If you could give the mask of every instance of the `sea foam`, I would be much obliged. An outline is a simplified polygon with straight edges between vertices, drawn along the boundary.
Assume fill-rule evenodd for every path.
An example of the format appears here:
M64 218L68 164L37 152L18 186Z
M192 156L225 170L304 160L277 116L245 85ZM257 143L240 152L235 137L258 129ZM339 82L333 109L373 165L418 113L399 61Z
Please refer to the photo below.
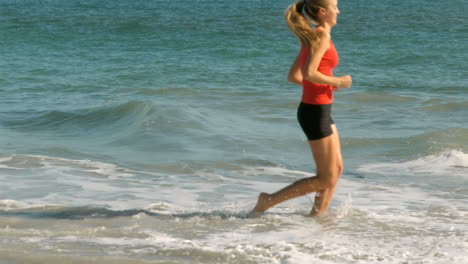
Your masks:
M374 163L363 165L357 170L364 172L391 175L399 175L403 173L409 173L418 174L422 173L432 175L445 175L449 176L452 175L468 178L468 154L465 153L459 150L449 150L441 153L422 157L413 160L397 163Z

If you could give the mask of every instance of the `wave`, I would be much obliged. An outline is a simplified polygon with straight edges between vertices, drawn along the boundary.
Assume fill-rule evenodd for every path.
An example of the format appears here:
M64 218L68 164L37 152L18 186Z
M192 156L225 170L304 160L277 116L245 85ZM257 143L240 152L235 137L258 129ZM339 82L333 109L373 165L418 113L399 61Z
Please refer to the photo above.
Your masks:
M5 200L0 202L0 215L3 216L16 217L39 218L67 219L70 220L79 220L95 218L109 218L130 216L134 216L142 213L153 216L162 215L141 209L117 210L111 210L106 208L90 207L73 207L51 206L28 206L27 204L11 200ZM26 207L18 210L17 207Z
M70 184L77 183L72 181L85 176L85 183L90 183L93 178L102 179L108 179L113 182L122 180L136 182L139 177L148 177L154 180L167 177L167 174L151 171L147 171L139 169L133 169L120 166L118 164L102 161L86 159L75 159L38 155L4 154L0 154L0 169L4 170L0 175L9 184L5 184L4 188L10 185L25 185L31 188L37 187L42 184L30 182L27 176L31 176L31 171L33 171L34 179L40 178L46 184L59 184L55 176L60 174L60 179ZM10 205L4 200L0 208L24 208L26 204L18 204L13 201ZM21 181L16 180L21 177L23 177ZM52 179L52 183L47 181ZM13 174L8 172L14 172Z
M414 174L435 175L447 176L449 175L462 177L468 179L468 154L458 150L448 150L438 154L424 156L416 159L398 163L374 163L363 165L357 170L368 173L372 173L388 175Z
M358 104L364 103L368 104L369 103L373 104L392 103L392 104L397 103L405 103L414 102L416 98L411 96L407 96L395 94L390 93L382 91L368 91L364 93L350 93L346 95L346 99L354 103L360 103Z
M241 139L252 134L248 127L255 123L250 118L246 118L238 114L220 110L213 111L210 106L201 106L177 102L171 99L159 98L154 101L131 101L120 104L97 108L83 108L69 111L53 110L36 113L24 112L9 112L0 123L8 129L27 133L44 134L49 138L80 138L103 139L101 143L119 146L126 145L131 145L136 148L149 149L180 149L183 143L187 147L203 142L204 146L211 144L218 144L219 140L214 142L213 137L221 139L232 137ZM175 93L185 92L188 90L180 90ZM155 93L164 93L164 91L158 91Z
M135 123L141 123L149 115L155 111L155 107L151 102L131 101L126 103L115 106L89 109L87 108L69 112L53 110L40 113L39 115L20 119L4 121L4 125L8 127L20 130L33 131L50 130L63 132L65 130L74 131L78 130L82 133L82 130L91 131L95 129L104 127L108 129L110 125L112 128L119 127L126 127L131 126Z
M159 204L153 208L143 209L112 210L104 207L83 206L73 207L46 205L35 205L13 200L0 200L0 216L12 217L35 218L44 218L73 220L96 219L100 219L122 217L136 217L143 214L149 216L161 218L170 218L187 219L196 217L209 219L212 218L224 219L235 218L247 218L247 212L231 212L218 210L205 212L177 212L171 213L158 211Z
M468 151L468 149L464 149L464 143L468 141L468 128L454 127L432 131L427 131L417 135L412 135L405 137L392 137L370 138L359 138L355 137L343 138L343 145L348 148L356 149L374 147L382 147L388 149L389 145L393 148L402 148L406 152L403 154L408 154L408 146L413 150L409 153L423 153L427 151L435 152L440 151L445 151L451 149L461 149L463 151Z
M10 200L0 201L0 202L0 216L18 217L39 218L70 219L68 220L79 220L91 218L107 218L129 216L133 216L142 213L152 215L155 214L145 210L131 210L113 211L105 208L85 207L71 207L49 206L32 207L23 209L11 209L11 207L21 207L22 203ZM7 210L1 210L4 206ZM17 202L19 206L15 204Z
M422 108L425 110L434 112L451 113L459 111L465 111L468 104L468 102L466 101L460 102L440 103L440 100L437 100L433 99L435 100L430 100L424 103L424 104L428 106L425 106Z

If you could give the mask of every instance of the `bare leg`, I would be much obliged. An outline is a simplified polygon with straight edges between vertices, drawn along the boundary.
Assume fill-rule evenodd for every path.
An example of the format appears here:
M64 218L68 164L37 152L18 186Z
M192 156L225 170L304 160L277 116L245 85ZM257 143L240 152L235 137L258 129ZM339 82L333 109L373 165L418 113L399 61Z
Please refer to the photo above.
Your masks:
M317 165L317 171L324 170L322 171L327 171L327 174L330 179L332 183L330 187L323 190L316 195L314 205L312 209L310 214L313 216L317 216L325 214L328 209L333 196L336 190L337 183L343 171L343 164L341 152L341 149L338 132L335 125L332 125L332 129L334 133L330 137L330 141L328 146L323 149L324 146L318 146L314 142L310 142L311 148L314 154L314 159ZM321 155L325 153L330 155ZM324 156L327 159L323 159Z
M272 194L262 193L259 196L257 204L253 210L255 212L263 212L272 207L278 204L287 200L308 194L313 192L317 192L322 190L327 187L323 181L319 177L315 176L315 177L306 178L299 180L288 186Z
M326 189L322 191L317 193L315 197L314 205L310 213L311 216L320 216L324 215L327 211L334 193L336 189L336 184L334 187Z
M331 125L334 132L331 136L318 140L310 141L309 142L317 168L317 176L299 180L288 186L272 194L264 193L260 194L256 205L251 213L258 213L263 212L276 205L287 200L301 196L313 192L319 192L315 200L311 215L318 215L327 211L332 197L336 188L337 183L342 171L342 161L338 134L335 125Z

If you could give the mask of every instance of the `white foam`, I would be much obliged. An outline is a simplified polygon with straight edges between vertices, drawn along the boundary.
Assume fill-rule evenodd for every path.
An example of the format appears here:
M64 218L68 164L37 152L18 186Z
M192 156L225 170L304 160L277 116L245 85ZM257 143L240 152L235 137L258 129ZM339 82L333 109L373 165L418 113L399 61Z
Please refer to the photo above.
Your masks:
M39 169L53 171L59 171L75 169L85 172L112 178L129 177L133 176L138 171L134 171L120 167L114 164L106 163L97 161L85 160L69 159L37 155L11 155L11 156L0 159L0 165L2 168L15 169Z
M140 213L130 217L76 221L74 230L67 230L58 220L53 226L46 225L50 234L17 231L20 226L10 227L7 233L12 237L18 236L18 243L44 247L48 246L58 250L84 247L87 251L96 248L109 254L140 256L150 258L162 254L172 254L179 257L185 252L202 256L222 256L235 262L242 259L255 263L438 263L451 262L462 263L468 249L467 237L459 235L468 228L464 220L468 214L459 210L452 202L410 186L395 186L367 181L358 181L344 177L340 181L328 218L311 219L304 216L311 210L313 195L292 200L271 209L265 215L255 219L244 219L240 217L223 217L219 215L237 214L252 207L259 191L272 191L285 186L285 182L291 182L291 178L310 177L314 174L280 167L253 167L240 171L240 175L252 175L251 179L233 177L218 171L204 170L183 181L177 179L176 175L154 181L151 177L122 176L117 181L108 174L122 172L136 175L136 172L113 165L100 164L90 161L63 160L59 162L47 160L34 163L37 176L43 177L50 183L57 183L79 189L73 192L55 190L40 198L23 199L22 201L0 200L0 210L26 209L44 204L85 205L90 204L108 207L119 210L125 209L144 208L158 215ZM445 216L429 214L431 204L443 207ZM99 167L108 170L99 175L81 174ZM227 191L239 187L250 188L242 195ZM37 179L25 177L24 185L38 184ZM3 163L11 166L22 167L13 159ZM203 201L204 195L218 198ZM272 174L274 180L263 180ZM46 246L36 245L39 240ZM23 220L33 223L37 220ZM141 170L142 175L150 175Z
M169 214L173 213L173 209L171 205L167 203L163 202L158 202L160 203L156 203L148 205L145 209L155 213L162 214Z
M12 159L11 155L10 157L6 157L0 158L0 163L7 162L7 161L11 161Z
M349 193L348 193L345 200L342 201L340 205L337 209L335 214L337 218L341 218L346 217L349 213L352 207L352 195Z
M282 167L255 167L253 168L249 168L242 171L242 174L252 176L269 175L273 175L291 178L292 177L302 176L303 177L311 177L316 175L308 172L306 172L297 170L293 170Z
M267 214L259 218L253 219L206 217L201 216L166 218L156 217L140 214L127 218L99 220L76 221L71 228L64 228L69 222L57 222L53 225L43 225L49 229L49 233L39 232L20 232L10 229L8 234L14 237L18 236L18 243L28 244L53 250L74 249L71 253L77 253L81 247L92 255L94 250L116 256L138 256L142 258L152 258L163 255L169 259L173 256L179 259L184 256L202 258L212 256L220 261L229 259L236 263L241 261L257 263L395 263L468 263L464 258L467 249L467 236L463 237L460 233L466 225L457 226L447 222L443 223L448 229L435 229L435 225L422 213L409 220L404 218L410 216L408 211L389 211L377 212L362 210L357 212L351 207L350 194L342 204L349 211L341 217L327 217L323 219L311 219L299 214ZM153 207L171 211L171 204L157 203ZM236 211L240 210L244 204L238 204ZM191 209L200 212L200 208L195 207ZM39 240L42 245L36 245ZM85 227L76 228L81 225Z
M7 200L0 200L0 210L4 210L6 211L10 210L23 209L30 208L33 206L29 204L24 202L13 200L5 199Z
M461 176L468 178L468 154L458 150L449 150L436 155L430 155L413 160L399 163L377 163L362 165L358 170L363 172L390 175L400 175L406 173L419 174L423 173L433 175L444 175L448 176L452 175Z
M1 178L4 183L3 197L12 200L22 200L16 204L4 202L0 205L2 209L16 208L26 208L38 205L53 205L74 206L95 205L109 207L122 210L133 208L141 208L159 199L155 194L158 190L153 188L155 179L162 178L160 174L149 172L126 169L113 164L96 161L70 159L33 155L11 155L2 159L1 166L11 169L1 174ZM171 194L166 192L167 200ZM21 199L16 198L18 193Z
M12 160L12 157L11 156L9 157L0 158L0 163L4 163ZM8 169L9 167L8 165L0 164L0 168Z
M29 156L32 157L36 157L42 161L42 165L46 168L53 169L57 169L61 168L68 169L77 166L82 171L115 179L122 177L129 177L134 175L131 171L120 167L114 164L106 163L97 161L85 160L68 159L42 156Z

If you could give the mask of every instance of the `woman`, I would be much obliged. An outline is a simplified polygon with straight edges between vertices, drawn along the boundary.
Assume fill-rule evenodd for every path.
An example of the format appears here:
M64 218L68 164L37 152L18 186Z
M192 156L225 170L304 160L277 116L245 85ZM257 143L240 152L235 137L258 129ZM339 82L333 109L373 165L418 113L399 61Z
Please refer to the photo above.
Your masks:
M343 164L338 133L330 114L333 97L333 92L341 88L350 88L352 81L351 75L347 75L339 77L333 77L333 69L338 63L338 55L331 40L331 29L336 25L339 12L337 0L302 0L290 5L284 14L289 27L299 40L301 45L299 53L289 72L288 81L303 86L303 93L300 105L298 109L298 120L308 140L316 166L316 176L299 180L281 190L271 194L261 193L252 214L262 213L273 206L287 200L314 192L316 193L314 205L310 213L312 216L323 215L327 210L343 170ZM311 27L311 21L315 25L315 29Z

